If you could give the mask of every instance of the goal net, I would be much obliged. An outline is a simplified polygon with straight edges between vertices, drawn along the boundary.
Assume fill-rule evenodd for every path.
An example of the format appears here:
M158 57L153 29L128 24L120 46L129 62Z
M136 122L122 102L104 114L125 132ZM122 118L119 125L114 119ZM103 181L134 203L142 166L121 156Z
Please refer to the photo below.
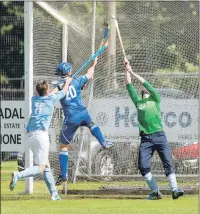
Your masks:
M72 63L74 73L87 60L98 47L103 35L104 28L103 24L105 20L111 24L109 39L109 47L99 57L95 71L94 78L83 92L83 99L90 113L93 120L101 129L106 139L116 143L111 150L103 150L98 142L90 133L88 129L83 127L78 130L73 140L69 155L69 182L76 184L73 188L79 188L78 183L86 181L93 187L94 182L130 185L134 185L134 181L144 186L141 174L139 173L137 163L140 140L139 136L136 110L125 88L123 69L123 55L115 29L114 22L111 18L112 15L116 16L127 56L134 71L142 76L151 83L161 95L161 104L163 124L172 152L172 162L176 172L178 181L190 184L197 183L198 173L198 121L199 117L198 106L198 94L199 88L198 75L199 53L199 15L198 2L182 1L148 1L122 1L118 2L52 2L34 3L33 14L33 56L34 84L41 79L46 79L51 82L56 80L55 70L60 61L68 61ZM59 138L63 117L62 109L59 104L55 109L50 129L50 141L51 145L50 160L55 179L59 173L59 163L58 159L59 147ZM151 159L151 171L156 176L158 181L166 182L163 166L157 153ZM139 95L142 87L133 77L133 83ZM85 73L87 68L81 74Z

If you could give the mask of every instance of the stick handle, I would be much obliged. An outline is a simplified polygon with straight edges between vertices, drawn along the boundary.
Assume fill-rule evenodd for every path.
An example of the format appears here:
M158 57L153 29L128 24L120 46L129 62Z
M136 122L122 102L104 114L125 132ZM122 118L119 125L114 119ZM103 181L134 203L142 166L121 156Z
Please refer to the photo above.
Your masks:
M86 67L90 64L92 60L93 60L98 56L105 50L107 46L105 45L101 47L96 53L92 55L92 57L81 66L72 76L72 78L76 76Z
M104 24L108 27L106 27L104 33L103 38L100 44L99 49L101 49L101 48L105 43L108 37L108 36L110 29L110 25L106 23Z
M121 48L123 53L124 59L124 60L128 60L127 59L124 47L121 35L118 24L118 22L115 18L115 25L117 32L120 43ZM134 74L134 73L131 68L130 71L132 74L133 76Z
M106 47L105 42L108 36L110 28L109 24L105 23L106 27L105 31L104 32L103 39L100 44L100 46L97 52L92 55L89 59L89 60L86 61L72 76L73 79L76 76L86 67L98 56L105 50L107 46ZM65 79L61 79L58 83L54 84L54 87L56 87L60 84L65 82Z
M105 45L101 47L96 53L92 55L92 57L81 66L72 76L72 78L73 78L79 74L82 70L90 64L92 60L93 60L98 56L105 50L107 46ZM65 82L67 80L65 79L61 79L58 83L54 84L54 87L56 87L60 84Z
M117 32L121 47L124 57L126 60L126 55L124 47L122 40L121 33L120 34L118 23L116 19L115 20L115 25Z

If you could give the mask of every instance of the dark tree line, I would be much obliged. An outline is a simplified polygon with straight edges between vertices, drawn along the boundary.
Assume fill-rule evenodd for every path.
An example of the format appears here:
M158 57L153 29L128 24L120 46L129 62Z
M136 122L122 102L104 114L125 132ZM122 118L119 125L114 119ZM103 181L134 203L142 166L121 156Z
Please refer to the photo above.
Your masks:
M1 1L0 4L0 60L0 65L1 83L7 83L6 78L21 78L24 74L24 16L24 2L16 1L18 2L7 2ZM13 87L19 87L19 82L16 81L12 83L17 85Z
M177 72L198 72L199 58L199 1L150 1L126 1L116 3L116 10L120 28L127 54L131 56L131 66L140 72ZM4 2L0 1L0 47L0 64L1 82L5 81L6 77L12 78L17 77L22 77L24 74L24 33L23 6L24 2ZM86 14L91 15L91 11L92 4L88 2L51 2L48 4L56 5L59 10L67 13L71 13L71 17L75 19L82 18ZM97 2L97 21L104 18L108 18L108 14L105 12L107 8L107 3ZM123 57L118 42L117 47L117 63L121 61ZM73 59L74 47L73 45L73 54L70 49L69 51ZM116 71L121 73L121 68Z

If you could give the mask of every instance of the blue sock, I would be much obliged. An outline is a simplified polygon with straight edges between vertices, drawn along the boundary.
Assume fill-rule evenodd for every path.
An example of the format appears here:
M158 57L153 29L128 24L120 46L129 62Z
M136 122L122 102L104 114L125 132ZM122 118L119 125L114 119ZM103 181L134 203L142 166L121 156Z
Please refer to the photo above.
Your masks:
M105 143L105 140L102 134L100 128L96 125L92 125L94 126L90 127L91 134L95 137L96 137L96 138L102 146L104 146L103 143Z
M21 178L29 177L33 177L39 174L40 174L40 167L38 166L33 166L31 167L30 167L20 172L18 172L18 176L19 180Z
M157 191L158 189L158 187L154 177L152 175L150 171L149 173L147 173L144 177L144 179L149 187L152 191Z
M64 150L61 150L59 154L60 169L62 178L67 179L68 179L68 151Z
M46 185L48 188L51 195L53 194L57 194L57 191L55 186L55 182L50 168L45 168L43 175Z

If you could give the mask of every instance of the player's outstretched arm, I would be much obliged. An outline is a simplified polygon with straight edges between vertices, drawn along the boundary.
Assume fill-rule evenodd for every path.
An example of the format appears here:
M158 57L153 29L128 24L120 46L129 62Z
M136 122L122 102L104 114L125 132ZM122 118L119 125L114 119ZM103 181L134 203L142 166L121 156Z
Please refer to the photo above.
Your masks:
M133 72L133 75L143 84L145 81L145 79L137 74Z
M137 105L137 102L141 99L138 96L136 91L133 85L132 83L131 85L131 74L130 76L131 67L128 61L126 61L124 62L125 74L125 79L126 87L128 91L130 97L135 105Z
M68 89L68 88L73 78L69 77L66 77L66 81L63 87L63 89L67 95Z
M130 76L130 70L132 74L132 75L138 79L142 84L145 82L145 79L134 72L133 72L129 62L125 57L124 63L125 67L125 71L126 69L129 73Z
M65 97L68 91L69 84L71 83L72 79L73 78L68 77L67 76L66 81L63 87L61 88L63 89L58 89L58 92L53 94L50 94L50 95L52 99L54 104L56 103L61 99Z
M73 79L68 77L67 76L66 81L65 83L62 83L55 88L50 92L50 95L52 95L63 89L64 89L65 93L67 93L69 84L70 84L72 80Z
M130 84L131 82L131 78L130 71L131 67L128 61L124 61L125 76L125 84Z
M92 79L94 74L95 67L97 63L97 58L95 58L92 62L92 64L90 68L89 68L87 73L86 74L88 78L88 80Z
M125 80L126 84L130 84L131 83L131 79L130 70L133 75L134 76L140 81L150 94L151 94L155 101L160 102L160 96L157 92L151 85L150 83L149 83L143 78L137 74L133 72L128 60L126 59L124 60L125 70ZM133 98L132 99L133 101Z
M50 93L50 95L57 93L59 91L58 87L54 88Z
M88 80L92 79L94 74L94 70L97 63L98 58L95 58L92 62L91 66L88 70L87 74L86 74L88 78ZM106 45L104 46L108 47L108 41L105 41L105 44L104 42L100 45Z

